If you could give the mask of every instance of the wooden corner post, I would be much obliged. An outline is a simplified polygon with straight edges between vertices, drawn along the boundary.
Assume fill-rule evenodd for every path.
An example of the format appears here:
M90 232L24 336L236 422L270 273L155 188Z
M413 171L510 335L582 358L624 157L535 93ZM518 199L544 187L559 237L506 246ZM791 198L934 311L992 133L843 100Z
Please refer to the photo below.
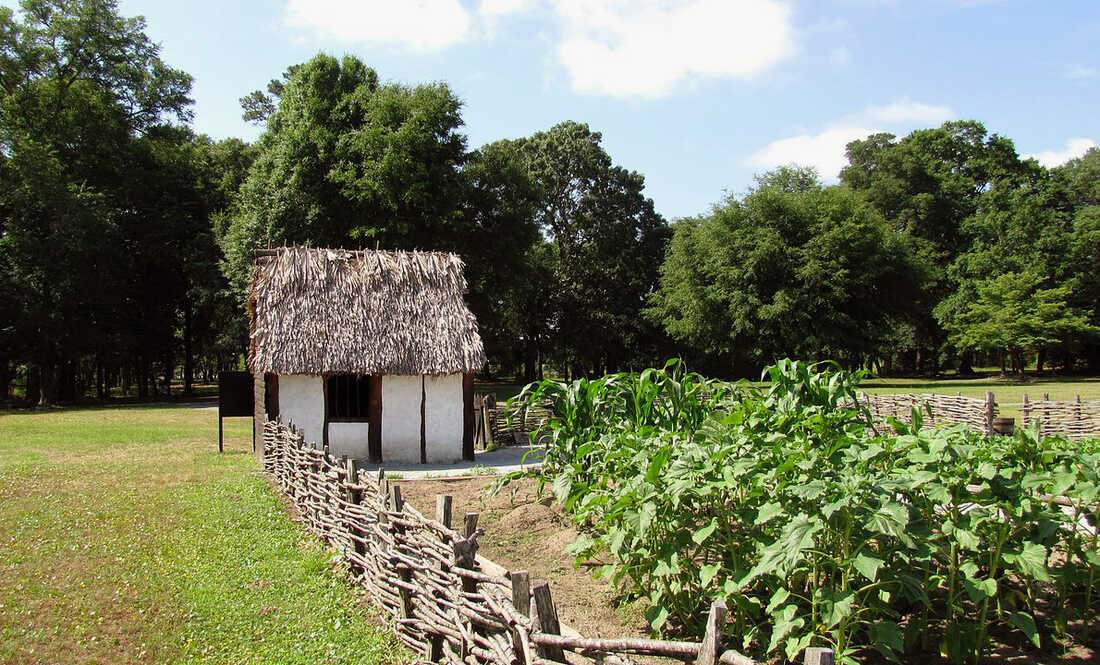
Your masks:
M370 376L370 389L368 401L368 458L371 463L378 464L382 462L383 394L383 375L375 374Z
M473 461L475 457L474 450L474 373L468 372L463 374L462 388L463 392L463 437L462 442L464 460Z

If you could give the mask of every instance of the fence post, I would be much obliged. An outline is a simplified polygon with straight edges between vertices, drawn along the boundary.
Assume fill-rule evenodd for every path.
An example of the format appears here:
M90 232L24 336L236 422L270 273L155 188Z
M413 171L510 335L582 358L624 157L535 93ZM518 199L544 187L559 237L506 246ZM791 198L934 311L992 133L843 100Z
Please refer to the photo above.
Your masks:
M453 497L450 495L436 495L436 505L435 520L449 530L452 526ZM439 634L431 634L428 641L426 657L430 662L441 662L443 658L444 637Z
M491 424L489 408L486 402L482 407L482 414L485 424L485 450L488 450L494 443L494 437Z
M828 648L818 647L808 647L804 653L804 665L834 665L835 659L833 650Z
M357 505L362 501L362 490L354 489L351 485L358 485L358 474L355 459L349 459L345 457L346 479L346 500L348 504ZM357 528L349 510L347 514L348 520L347 529L352 551L358 557L365 557L365 547L361 540L364 534L361 530ZM364 569L359 563L355 562L351 569L355 571Z
M540 581L535 583L531 590L534 602L536 625L537 630L542 633L554 635L560 635L560 625L557 612L552 599L548 582ZM547 647L539 646L538 651L538 657L565 663L564 651L559 647Z
M1082 422L1081 411L1081 398L1079 394L1075 394L1074 421L1072 430L1069 436L1078 435L1075 439L1082 439L1086 438L1084 433L1085 431L1084 423Z
M401 602L401 619L409 619L413 617L413 605L411 595L407 588L399 587L398 591ZM402 513L404 505L401 489L399 485L391 485L389 489L392 513ZM400 543L399 536L404 533L405 528L398 524L392 524L392 531L394 538L394 548L399 549ZM406 583L411 583L411 572L406 568L399 572L400 579Z
M727 611L727 607L724 601L718 600L712 603L707 618L705 635L701 645L700 651L695 661L695 665L717 665L722 652L721 645L721 630L725 622Z
M1025 429L1029 426L1030 422L1030 408L1028 395L1024 392L1022 399L1022 406L1021 411L1023 415L1022 419Z
M526 617L530 616L531 593L529 572L525 571L514 571L509 574L512 593L512 603L518 613ZM524 646L524 641L520 636L521 628L517 628L512 632L513 648L520 665L528 665L527 651Z
M985 418L985 434L992 434L993 430L993 421L995 413L995 403L993 391L986 391Z
M466 513L464 530L465 536L454 541L452 545L455 559L454 564L457 568L472 569L476 568L476 552L477 548L476 535L476 528L478 517L478 513ZM461 575L460 593L474 593L477 589L477 581ZM470 646L465 638L463 638L460 652L450 654L450 658L459 662L465 662ZM473 632L474 627L471 621L468 625L468 631Z

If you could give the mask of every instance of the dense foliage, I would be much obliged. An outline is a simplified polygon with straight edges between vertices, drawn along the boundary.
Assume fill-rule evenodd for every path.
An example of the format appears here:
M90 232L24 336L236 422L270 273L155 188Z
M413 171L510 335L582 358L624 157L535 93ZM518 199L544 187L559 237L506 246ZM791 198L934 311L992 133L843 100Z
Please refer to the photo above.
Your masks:
M1012 141L968 119L898 137L879 133L851 143L839 185L825 186L811 169L789 166L761 175L746 193L726 197L707 214L668 223L645 193L645 176L616 162L593 127L571 119L530 135L470 148L463 127L463 103L446 83L389 83L364 61L323 55L288 66L280 77L241 99L245 118L264 127L256 144L197 136L189 129L191 76L164 61L140 19L121 16L116 0L22 0L19 9L0 8L0 400L17 394L40 405L110 394L156 395L167 382L190 384L242 365L248 337L243 295L257 247L288 244L457 251L467 262L468 298L485 340L491 374L540 379L545 372L573 377L644 367L667 355L681 355L716 376L751 376L778 357L828 358L881 373L934 373L952 364L964 375L976 363L1100 372L1100 148L1051 170L1018 155Z
M675 360L662 369L565 383L548 381L530 385L518 399L533 404L549 403L557 417L548 427L547 465L555 496L584 530L573 550L581 557L607 560L604 572L632 595L648 598L654 630L697 631L712 599L724 599L731 609L730 637L751 653L795 659L806 646L832 646L843 662L859 662L872 650L892 660L937 650L955 662L978 661L987 649L991 630L1045 648L1055 640L1086 639L1096 617L1094 584L1100 576L1100 540L1096 537L1100 447L1019 432L1013 437L985 437L961 427L921 431L919 414L912 429L896 423L897 432L877 432L851 403L859 375L787 360L767 369L767 387L715 382L687 372ZM1051 497L1067 497L1074 507L1063 509Z
M670 333L696 350L741 361L749 372L759 362L786 354L858 357L876 352L890 341L895 328L913 315L928 268L911 238L894 233L878 212L848 189L822 187L811 170L783 168L761 179L757 187L741 200L732 197L707 217L682 220L674 225L675 233L661 271L662 288L652 297L651 319L662 322Z

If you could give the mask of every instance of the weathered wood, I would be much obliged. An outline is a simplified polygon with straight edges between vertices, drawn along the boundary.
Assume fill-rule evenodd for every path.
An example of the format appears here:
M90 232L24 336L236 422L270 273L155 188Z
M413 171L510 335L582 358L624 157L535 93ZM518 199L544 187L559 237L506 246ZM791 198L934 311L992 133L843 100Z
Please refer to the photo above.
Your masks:
M327 450L329 446L329 427L331 415L330 413L329 380L331 378L327 375L322 375L321 379L322 383L323 403L322 437L323 447Z
M464 536L469 539L477 532L477 525L480 514L475 512L465 513L464 522Z
M485 434L485 444L486 450L494 444L494 434L490 422L488 406L483 405L482 410L482 416L486 425Z
M383 418L382 400L383 382L381 374L375 374L370 377L369 388L370 392L368 402L368 457L370 462L377 464L382 462L382 440Z
M452 527L453 497L450 495L436 495L436 513L435 520L448 529Z
M985 420L984 431L987 435L993 433L995 409L995 403L993 391L986 391L985 413L984 416Z
M462 388L463 394L463 436L462 440L463 452L463 459L470 461L475 460L474 435L474 373L467 372L463 374Z
M834 665L835 659L833 650L829 648L819 647L808 647L804 653L804 665Z
M530 612L530 604L531 594L530 577L528 571L514 571L510 573L512 597L512 603L516 610L524 616L529 616Z
M427 464L426 428L426 377L422 374L421 379L420 419L419 438L420 452L420 464Z
M552 599L549 584L544 581L538 581L531 587L536 624L539 632L551 635L558 635L561 631L557 611ZM564 662L564 652L560 646L540 646L538 650L539 657Z
M701 644L700 650L695 660L695 665L717 665L721 650L721 630L725 622L727 611L727 606L723 600L713 601L708 614L704 639Z

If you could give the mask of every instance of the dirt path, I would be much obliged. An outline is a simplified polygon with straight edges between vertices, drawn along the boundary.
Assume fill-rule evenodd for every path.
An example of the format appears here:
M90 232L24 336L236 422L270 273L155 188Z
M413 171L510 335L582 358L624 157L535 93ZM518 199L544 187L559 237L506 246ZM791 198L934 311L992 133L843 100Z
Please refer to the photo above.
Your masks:
M555 509L549 506L549 489L541 502L536 495L532 481L522 481L514 497L508 488L490 500L485 497L485 490L496 480L492 476L444 481L433 480L399 481L405 498L427 514L433 510L437 493L453 495L455 521L459 522L466 512L480 512L479 526L486 533L479 538L480 554L511 570L527 570L533 579L548 580L562 622L589 637L648 637L648 632L643 609L632 604L616 609L615 594L608 584L589 575L587 568L574 568L574 558L562 550L575 540L577 533Z

